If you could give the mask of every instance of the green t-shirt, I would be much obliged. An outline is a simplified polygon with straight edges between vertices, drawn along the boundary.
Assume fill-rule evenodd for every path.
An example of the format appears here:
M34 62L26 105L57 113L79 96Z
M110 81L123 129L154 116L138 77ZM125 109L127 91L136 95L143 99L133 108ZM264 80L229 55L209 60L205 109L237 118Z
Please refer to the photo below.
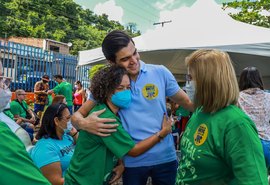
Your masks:
M129 151L135 146L134 142L128 134L123 128L119 118L114 114L110 110L105 104L99 104L94 107L91 112L100 110L106 107L106 111L98 117L105 118L112 118L117 120L115 124L120 124L117 128L117 132L112 133L109 137L100 137L96 135L91 134L85 131L80 131L79 138L78 138L74 154L71 160L70 165L66 173L65 178L65 185L102 185L103 183L104 177L110 173L115 165L118 159L123 157Z
M181 158L178 170L176 182L177 185L262 185L268 185L267 178L267 171L262 146L254 123L238 108L235 106L231 105L213 114L203 113L198 108L191 118L188 124L181 141Z
M10 110L13 115L19 115L21 117L26 118L27 113L26 112L22 107L18 101L17 100L13 100L10 104ZM28 110L28 106L26 102L26 100L25 102L23 99L22 104L26 110Z
M0 184L3 185L13 185L17 184L24 185L51 185L48 181L42 174L40 171L34 164L26 150L24 144L20 140L10 129L4 122L0 122L0 146L1 150L0 151L0 175L1 173Z
M14 120L14 116L11 112L9 108L8 110L4 110L3 113L11 119Z
M190 112L182 107L183 106L179 106L177 110L176 111L176 116L179 116L181 113L181 116L186 117L188 117L190 114Z
M73 105L72 96L72 88L71 84L65 81L61 82L60 84L53 88L54 93L58 95L62 95L65 96L67 102L67 106L71 106Z

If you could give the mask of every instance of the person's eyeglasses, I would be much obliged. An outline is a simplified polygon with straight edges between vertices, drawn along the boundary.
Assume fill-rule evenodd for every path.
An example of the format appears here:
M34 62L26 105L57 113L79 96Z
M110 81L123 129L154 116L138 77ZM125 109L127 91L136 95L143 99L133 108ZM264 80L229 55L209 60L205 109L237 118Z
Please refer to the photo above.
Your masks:
M4 89L4 90L9 88L10 84L12 80L12 78L8 77L0 76L0 88Z
M186 81L191 81L192 79L192 78L191 74L187 74L185 75Z
M17 94L20 95L26 96L28 94Z

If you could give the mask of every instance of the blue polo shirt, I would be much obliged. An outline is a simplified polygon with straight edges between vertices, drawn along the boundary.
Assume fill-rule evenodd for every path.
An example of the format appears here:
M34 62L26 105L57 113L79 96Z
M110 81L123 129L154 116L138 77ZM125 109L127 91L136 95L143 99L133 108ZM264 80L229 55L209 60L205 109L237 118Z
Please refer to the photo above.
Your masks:
M180 89L173 75L167 68L162 65L145 64L144 62L140 61L140 71L136 81L131 81L131 87L132 99L131 104L128 109L120 109L119 113L123 127L129 134L136 143L137 143L153 135L157 132L161 130L162 126L163 116L166 111L166 96L170 97L176 94ZM150 166L170 162L176 159L176 151L175 151L173 138L170 133L167 137L143 154L137 157L125 156L124 161L126 167L133 167ZM95 101L91 93L89 99L95 102Z
M180 89L174 77L170 71L162 65L145 64L144 62L140 61L140 71L136 81L131 81L132 102L128 109L120 109L119 114L124 128L136 143L149 137L161 130L162 126L163 116L166 111L166 96L174 96ZM164 163L176 160L176 154L172 135L170 133L167 137L145 153L137 157L124 156L125 167L131 167L150 166Z

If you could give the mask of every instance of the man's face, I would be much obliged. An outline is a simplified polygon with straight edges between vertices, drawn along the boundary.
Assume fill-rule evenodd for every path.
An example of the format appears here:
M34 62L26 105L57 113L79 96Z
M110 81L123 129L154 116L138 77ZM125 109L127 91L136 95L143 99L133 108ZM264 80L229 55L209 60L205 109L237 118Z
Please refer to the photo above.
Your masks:
M116 56L115 63L125 68L128 72L131 78L136 78L139 73L140 67L140 62L139 64L140 57L137 51L137 50L132 42L130 41L131 42L127 45L128 46L123 48L115 54Z
M59 84L61 81L59 78L53 78L55 79L53 80Z
M25 91L23 91L21 92L17 95L17 98L20 100L25 100L26 99L26 95Z

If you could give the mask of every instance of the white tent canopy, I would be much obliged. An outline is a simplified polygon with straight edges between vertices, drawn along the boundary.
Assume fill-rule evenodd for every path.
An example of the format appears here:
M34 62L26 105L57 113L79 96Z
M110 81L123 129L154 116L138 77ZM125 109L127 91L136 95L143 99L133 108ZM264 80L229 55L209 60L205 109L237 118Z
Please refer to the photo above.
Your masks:
M138 37L134 38L135 43L143 61L147 63L160 64L164 65L180 80L184 80L182 75L187 73L184 62L185 57L193 51L199 48L214 48L229 52L230 55L235 64L235 68L238 75L244 67L252 65L258 67L268 88L270 88L270 29L260 27L251 25L234 20L222 10L220 6L215 3L214 0L199 0L190 7L183 7L172 12L173 17L166 19L173 21L165 26L150 30ZM105 62L104 56L100 48L79 52L79 65L93 65Z

